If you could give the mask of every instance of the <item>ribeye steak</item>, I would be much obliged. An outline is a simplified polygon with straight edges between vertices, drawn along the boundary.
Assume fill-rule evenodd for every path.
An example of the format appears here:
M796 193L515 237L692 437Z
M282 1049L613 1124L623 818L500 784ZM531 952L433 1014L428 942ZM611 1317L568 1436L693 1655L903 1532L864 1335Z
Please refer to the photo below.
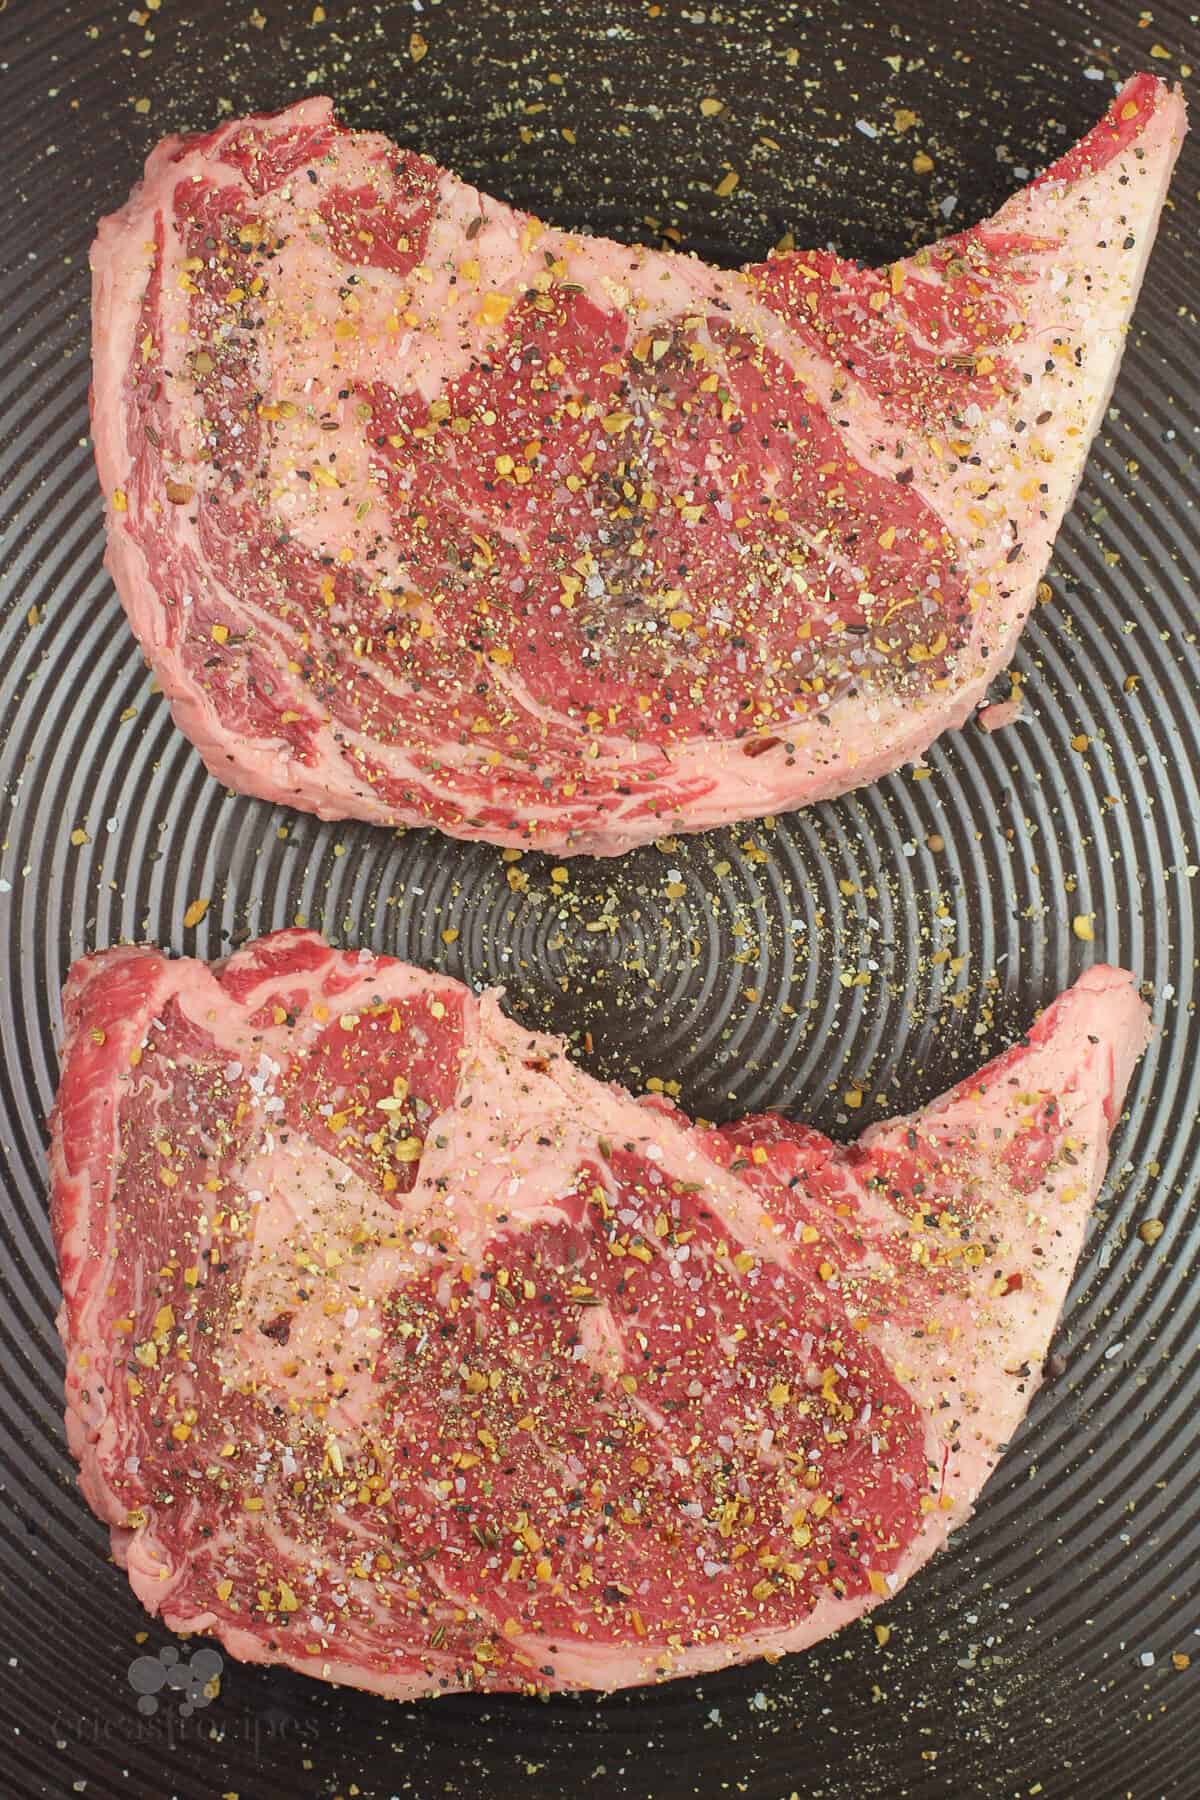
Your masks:
M127 207L103 222L94 250L94 440L108 511L109 565L133 627L184 730L220 782L327 816L425 825L502 844L610 854L661 835L789 809L858 786L920 755L941 730L961 724L1009 659L1105 406L1184 125L1183 100L1149 75L1131 80L1090 135L987 222L877 271L819 252L786 252L737 272L544 226L375 134L343 130L322 98L156 148Z
M403 1698L468 1688L618 1688L808 1646L895 1592L965 1517L1031 1399L1105 1168L1108 1136L1147 1033L1145 1008L1126 973L1096 967L1048 1009L1022 1043L917 1115L874 1126L849 1150L771 1113L715 1129L591 1079L486 996L387 958L334 951L313 933L280 932L212 967L129 947L78 962L66 988L66 1046L52 1135L53 1217L63 1282L69 1434L85 1491L140 1599L174 1631L215 1634L232 1653Z

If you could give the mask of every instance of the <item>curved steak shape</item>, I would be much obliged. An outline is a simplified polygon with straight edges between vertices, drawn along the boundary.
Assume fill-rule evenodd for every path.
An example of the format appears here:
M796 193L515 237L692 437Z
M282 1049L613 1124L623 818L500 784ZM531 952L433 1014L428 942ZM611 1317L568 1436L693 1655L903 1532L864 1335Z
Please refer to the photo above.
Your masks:
M985 223L875 272L820 252L790 252L738 272L546 227L375 134L342 130L324 99L157 147L128 206L102 223L94 250L94 433L117 590L180 725L220 782L322 815L424 826L507 845L610 855L659 836L788 809L856 787L920 755L940 731L963 722L1010 657L1105 405L1184 125L1183 100L1149 75L1131 80L1087 139Z
M1146 1012L1128 974L1096 967L1044 1014L1021 1044L922 1112L872 1128L849 1150L770 1113L715 1129L591 1079L567 1061L560 1042L530 1033L460 985L385 958L334 951L309 932L264 938L215 968L142 949L113 949L77 963L66 988L67 1035L52 1134L52 1213L63 1281L69 1435L83 1487L140 1599L175 1631L214 1634L234 1655L405 1698L457 1689L613 1689L806 1647L896 1591L963 1519L1030 1402L1105 1168L1108 1137L1147 1034Z

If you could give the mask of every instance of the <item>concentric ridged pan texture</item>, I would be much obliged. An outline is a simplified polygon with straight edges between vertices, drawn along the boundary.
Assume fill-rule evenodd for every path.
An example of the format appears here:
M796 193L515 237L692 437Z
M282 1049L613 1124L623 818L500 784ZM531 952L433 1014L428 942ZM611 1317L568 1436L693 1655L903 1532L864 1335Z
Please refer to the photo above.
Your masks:
M3 544L0 1155L0 1367L0 1790L5 1795L159 1796L367 1794L881 1796L1194 1796L1199 1671L1171 1660L1198 1651L1195 1404L1200 1318L1191 1209L1200 1144L1192 898L1200 852L1196 469L1197 156L1185 153L1109 417L1017 661L1024 719L990 738L976 725L936 746L928 770L791 818L568 869L437 839L319 823L224 794L169 724L100 567L101 517L86 432L86 251L96 216L120 201L157 135L326 88L351 122L378 126L548 217L637 237L667 229L724 261L760 254L783 233L878 258L984 213L1103 110L1109 72L1200 62L1200 34L1180 4L1157 5L1144 28L1129 8L942 4L696 7L566 0L429 6L224 0L100 5L12 0L0 16L6 162L0 349ZM76 1489L61 1436L56 1286L44 1204L43 1123L55 1083L59 982L82 949L138 937L204 956L299 915L342 942L362 941L477 982L502 982L521 1017L568 1031L587 1066L635 1085L659 1082L704 1116L775 1104L850 1136L875 1115L917 1104L1009 1039L1094 956L1132 964L1152 993L1159 1032L1136 1077L1113 1174L1075 1287L1050 1382L958 1545L887 1610L888 1644L863 1625L802 1659L599 1703L454 1702L403 1709L232 1664L206 1710L139 1712L129 1664L169 1645L130 1598ZM730 199L712 192L727 166L742 176ZM198 928L182 923L195 900L211 902Z

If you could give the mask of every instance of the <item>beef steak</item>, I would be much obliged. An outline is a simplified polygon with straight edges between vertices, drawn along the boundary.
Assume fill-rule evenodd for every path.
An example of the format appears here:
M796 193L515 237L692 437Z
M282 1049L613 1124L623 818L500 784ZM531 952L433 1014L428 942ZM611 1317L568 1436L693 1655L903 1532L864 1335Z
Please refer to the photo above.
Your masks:
M1145 1009L1126 973L1095 967L1043 1015L1023 1042L919 1114L872 1127L849 1150L771 1113L713 1129L585 1076L552 1039L531 1033L456 982L293 930L262 939L214 968L131 947L83 958L67 982L64 1063L52 1131L53 1217L64 1295L69 1435L83 1487L140 1599L174 1631L214 1634L234 1655L405 1698L460 1689L612 1689L808 1646L896 1591L964 1518L1030 1401L1105 1167L1108 1136L1147 1032Z
M341 129L323 98L157 147L129 204L102 223L94 249L94 433L117 590L180 725L221 783L327 816L424 825L501 844L610 855L658 836L793 808L867 782L920 755L942 729L961 724L1009 659L1106 403L1184 124L1183 100L1149 75L1132 79L1091 134L988 221L877 271L819 252L787 252L737 272L543 226L378 135Z

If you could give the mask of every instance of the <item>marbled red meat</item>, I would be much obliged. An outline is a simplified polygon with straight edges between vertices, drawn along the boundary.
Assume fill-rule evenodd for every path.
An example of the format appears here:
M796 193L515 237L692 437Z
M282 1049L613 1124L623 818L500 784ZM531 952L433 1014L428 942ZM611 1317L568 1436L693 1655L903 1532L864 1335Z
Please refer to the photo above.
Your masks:
M52 1214L63 1282L69 1433L85 1492L142 1602L174 1631L216 1635L233 1654L404 1698L456 1689L617 1688L805 1647L896 1591L963 1519L1030 1401L1105 1167L1107 1142L1146 1032L1146 1009L1122 971L1095 968L1043 1015L1020 1045L919 1114L873 1127L849 1150L773 1114L703 1129L663 1102L641 1102L574 1069L557 1041L531 1033L458 984L383 957L334 951L309 932L266 937L215 968L131 947L83 958L67 982L64 1063L52 1134Z
M737 272L553 229L490 198L379 135L342 129L324 99L157 148L129 205L102 223L94 251L94 440L109 513L109 564L131 621L182 726L220 782L329 816L423 825L510 845L610 854L660 835L785 810L856 786L919 756L942 729L962 723L1010 656L1106 401L1184 124L1183 101L1148 74L1131 80L1084 142L982 225L877 271L819 252L787 252Z

